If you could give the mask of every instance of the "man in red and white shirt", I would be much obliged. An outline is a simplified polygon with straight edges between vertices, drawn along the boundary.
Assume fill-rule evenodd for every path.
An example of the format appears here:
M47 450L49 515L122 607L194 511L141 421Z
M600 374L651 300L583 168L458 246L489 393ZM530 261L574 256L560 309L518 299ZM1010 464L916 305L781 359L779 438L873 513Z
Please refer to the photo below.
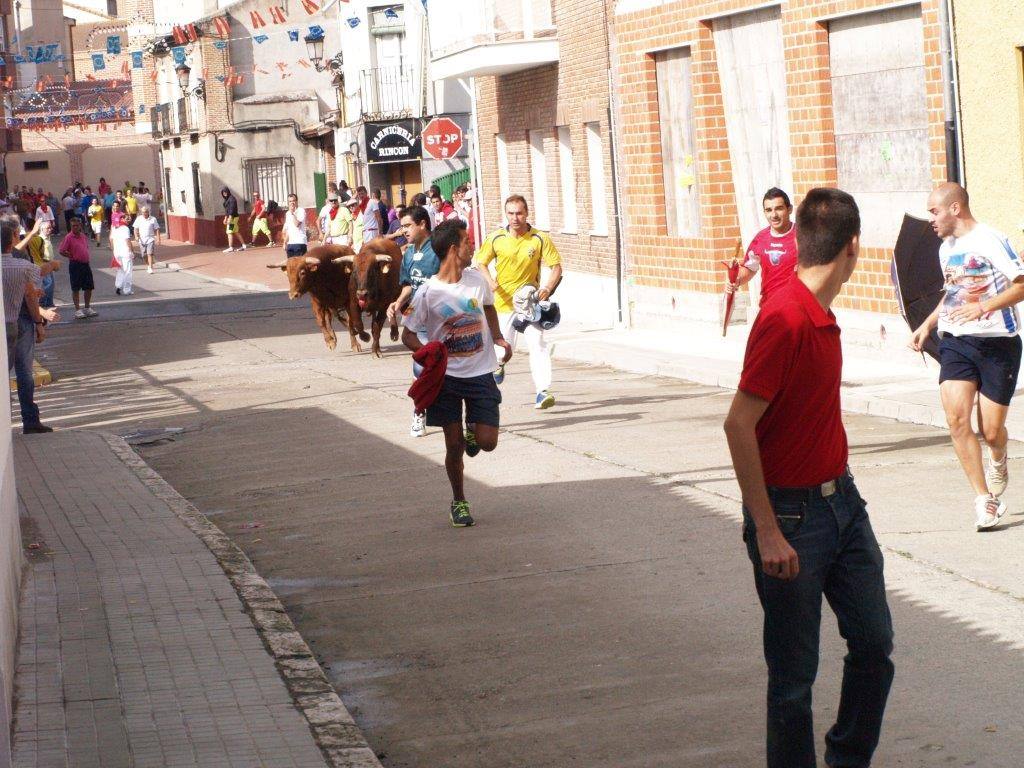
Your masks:
M852 196L839 190L822 188L809 190L796 215L801 240L798 270L793 278L773 292L762 307L749 336L740 383L724 426L743 503L743 532L764 617L763 644L768 670L767 723L767 765L771 768L808 768L817 764L810 697L818 666L822 596L830 603L848 647L836 723L826 734L825 762L831 766L869 766L876 747L893 674L893 629L885 591L882 556L861 496L848 469L848 445L840 410L842 355L839 328L830 307L855 268L859 253L860 215Z
M749 282L760 269L762 275L760 301L762 305L768 297L791 279L796 269L798 252L796 230L791 218L793 209L789 196L783 190L773 187L766 192L763 198L763 210L769 226L757 233L747 248L745 261L741 266L737 282L726 287L728 292L732 292Z

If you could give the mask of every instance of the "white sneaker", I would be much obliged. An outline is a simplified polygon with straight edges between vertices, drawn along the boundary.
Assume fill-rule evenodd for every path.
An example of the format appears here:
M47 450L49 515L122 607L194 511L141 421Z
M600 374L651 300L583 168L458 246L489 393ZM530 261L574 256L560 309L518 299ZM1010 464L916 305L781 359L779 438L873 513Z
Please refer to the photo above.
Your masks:
M425 435L425 414L421 413L414 413L410 430L410 437L421 437Z
M985 476L987 486L992 495L998 497L1004 493L1008 483L1008 462L1006 454L1001 462L996 463L993 459L990 450L988 464Z
M243 251L247 249L247 246L244 242L241 246L241 250Z
M147 273L149 274L153 274L154 270L152 266L151 266L147 268Z
M88 316L84 310L80 309L75 311L75 319L86 319Z
M83 310L87 317L94 317L98 315L96 311L89 307L88 307Z
M231 253L235 251L235 249L236 248L230 247L223 250L223 253Z
M1005 504L993 495L978 495L975 500L976 518L976 529L979 531L991 528L998 524L998 523L1006 511Z

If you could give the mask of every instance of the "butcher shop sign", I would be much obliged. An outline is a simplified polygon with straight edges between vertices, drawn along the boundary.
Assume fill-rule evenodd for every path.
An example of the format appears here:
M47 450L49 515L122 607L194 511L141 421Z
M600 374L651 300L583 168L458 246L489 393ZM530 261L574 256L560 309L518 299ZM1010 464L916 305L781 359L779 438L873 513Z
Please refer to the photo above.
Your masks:
M419 120L401 120L382 123L365 123L367 163L384 163L417 160L421 158L421 128Z

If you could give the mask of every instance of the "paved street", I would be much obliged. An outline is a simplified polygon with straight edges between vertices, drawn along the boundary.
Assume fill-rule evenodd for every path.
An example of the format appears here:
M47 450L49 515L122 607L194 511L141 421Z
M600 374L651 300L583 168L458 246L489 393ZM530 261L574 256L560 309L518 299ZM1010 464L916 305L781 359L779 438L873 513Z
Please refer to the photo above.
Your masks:
M734 766L759 764L763 727L764 670L760 654L760 617L737 523L738 498L720 425L731 394L717 388L578 365L556 366L556 409L534 412L525 358L514 361L504 387L503 432L497 452L468 461L468 492L479 525L464 531L449 527L440 433L409 439L409 357L393 345L383 360L326 351L305 302L290 305L278 294L246 294L186 275L140 275L134 303L97 304L101 317L56 328L42 355L58 381L39 397L44 419L58 428L85 427L125 434L140 428L181 427L185 433L142 449L146 461L239 545L275 590L386 767ZM973 533L970 496L942 431L858 415L848 419L854 469L884 547L897 637L897 674L877 766L1018 766L1024 740L1018 714L1024 701L1024 584L1019 574L1024 508L1011 480L1008 523L985 535ZM828 619L816 698L817 725L822 734L835 710L843 645ZM1024 450L1011 444L1011 478L1024 477Z

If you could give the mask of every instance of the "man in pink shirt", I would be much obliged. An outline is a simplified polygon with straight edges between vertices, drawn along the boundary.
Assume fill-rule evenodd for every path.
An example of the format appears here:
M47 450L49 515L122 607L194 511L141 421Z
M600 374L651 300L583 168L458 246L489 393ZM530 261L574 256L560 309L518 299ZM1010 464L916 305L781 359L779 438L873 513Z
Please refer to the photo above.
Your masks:
M728 286L730 293L750 281L760 268L762 274L760 304L764 303L777 289L784 286L793 276L796 270L798 253L795 226L792 221L793 208L789 196L781 189L774 187L766 192L763 198L763 210L769 226L757 233L747 248L746 259L742 265L736 283Z
M75 318L84 319L99 314L90 307L91 299L94 288L93 274L89 263L90 259L88 239L83 232L81 219L75 217L71 222L71 231L64 239L59 248L59 253L69 259L69 274L74 304L76 309ZM80 292L84 292L84 308L80 306Z

